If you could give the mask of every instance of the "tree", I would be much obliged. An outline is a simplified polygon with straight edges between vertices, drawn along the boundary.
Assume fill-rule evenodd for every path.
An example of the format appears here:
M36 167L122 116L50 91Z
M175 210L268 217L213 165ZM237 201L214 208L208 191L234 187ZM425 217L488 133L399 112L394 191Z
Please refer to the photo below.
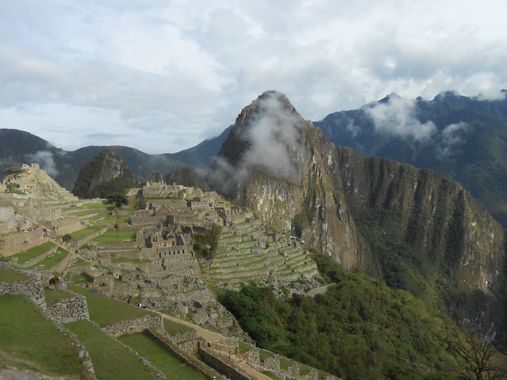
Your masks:
M124 193L117 192L115 193L110 193L106 198L106 203L111 204L113 204L116 208L120 208L123 204L124 205L128 204L128 199Z
M452 337L448 338L448 346L457 363L454 370L461 378L480 380L487 380L505 378L507 375L507 365L505 357L498 352L491 343L490 339L480 339L470 335L464 339L460 339L456 337Z
M69 234L64 234L62 237L62 241L66 243L70 242L72 240L72 236Z

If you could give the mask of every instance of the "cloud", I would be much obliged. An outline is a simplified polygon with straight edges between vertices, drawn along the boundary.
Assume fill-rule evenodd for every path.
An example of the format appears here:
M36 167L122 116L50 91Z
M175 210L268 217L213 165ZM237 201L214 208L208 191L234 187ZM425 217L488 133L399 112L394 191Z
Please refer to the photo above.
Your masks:
M416 140L423 141L428 139L435 133L437 129L434 123L430 121L422 123L417 119L416 114L415 101L403 98L396 95L390 95L385 102L379 102L372 105L366 106L363 109L371 119L377 131L386 133L397 136L406 137L411 137Z
M290 104L285 95L277 92L266 92L255 101L254 113L247 120L248 124L237 130L247 147L245 151L238 157L233 157L239 161L232 163L221 157L217 160L211 179L214 183L218 184L224 192L229 192L237 184L241 182L255 170L261 170L272 177L291 182L297 179L298 168L297 163L297 156L303 151L300 140L301 130L304 122ZM243 119L239 123L246 123Z
M54 159L52 151L39 151L32 154L27 154L24 159L29 163L36 163L40 165L40 166L46 173L52 177L58 176L58 171Z
M507 88L507 39L503 30L506 4L500 0L462 1L457 0L414 2L400 0L340 2L328 0L294 2L261 0L253 2L235 2L223 0L152 0L147 2L54 0L5 0L0 3L0 83L0 126L28 130L68 150L87 144L127 144L154 153L177 151L221 132L248 101L269 88L275 88L287 94L305 118L317 120L334 111L355 108L393 91L411 99L420 96L431 98L443 90L455 90L465 95L479 95L484 98L498 98L500 89ZM91 139L92 134L111 133L110 139ZM30 115L39 113L39 123Z
M441 160L445 160L450 158L454 153L457 147L461 144L465 142L466 134L471 131L472 127L468 123L464 122L460 122L458 123L450 124L443 129L441 133L441 140L437 146L436 150L438 158Z

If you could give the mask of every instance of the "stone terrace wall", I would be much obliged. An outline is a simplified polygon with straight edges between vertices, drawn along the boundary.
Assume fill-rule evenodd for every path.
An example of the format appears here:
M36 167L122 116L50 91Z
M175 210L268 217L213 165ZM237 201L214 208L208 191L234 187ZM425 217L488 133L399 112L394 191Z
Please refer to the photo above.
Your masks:
M75 295L68 298L61 299L57 301L53 304L47 306L47 312L50 318L60 323L66 323L75 321L80 320L89 320L89 313L85 296L79 295Z
M178 348L187 353L193 355L197 355L199 343L203 343L205 341L198 336L194 329L189 331L181 332L172 337L170 337L171 341L175 343L178 347Z
M252 378L224 360L215 352L204 345L200 345L198 350L199 356L204 362L219 372L223 374L228 378L232 380L251 380Z
M175 343L172 339L162 332L150 329L145 332L154 339L163 347L181 360L203 373L207 378L211 379L222 378L220 374L212 368L206 364L197 359L196 355L192 354L182 350L180 346Z
M278 377L285 380L319 380L323 379L328 380L338 380L339 378L327 373L325 377L319 376L319 372L315 369L298 362L272 352L263 350L269 355L263 361L259 360L259 353L261 350L253 346L250 351L241 355L242 358L250 365L260 371L269 371L273 373Z
M42 281L42 277L40 274L36 274L24 272L22 273L30 277L28 280L16 282L0 282L0 295L9 294L22 294L28 296L37 306L43 310L46 310L46 303L44 295L44 291Z
M142 317L130 320L120 321L104 327L103 330L114 337L118 337L124 335L132 334L140 332L147 330L152 327L162 330L163 328L162 317L157 315L147 315Z

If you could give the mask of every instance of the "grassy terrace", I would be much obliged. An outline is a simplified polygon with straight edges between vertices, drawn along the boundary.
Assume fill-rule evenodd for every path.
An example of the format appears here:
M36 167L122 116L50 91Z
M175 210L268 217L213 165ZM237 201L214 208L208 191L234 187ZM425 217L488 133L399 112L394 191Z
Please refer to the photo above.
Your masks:
M103 234L92 240L98 243L113 243L118 242L133 241L135 238L135 231L128 229L121 229L117 230L113 229L109 229Z
M49 269L53 267L59 263L64 259L66 258L69 253L68 251L60 247L58 247L57 251L51 254L37 264L37 268L44 269Z
M0 268L0 282L14 282L23 281L28 279L28 277L23 274L7 268Z
M33 362L33 367L47 373L77 379L82 371L82 367L77 357L77 353L70 340L61 334L52 323L43 317L34 305L23 296L19 295L5 295L0 297L0 351L8 352L18 358Z
M166 319L164 319L164 327L167 333L172 336L192 330L193 329L189 327L173 321Z
M112 258L111 261L114 264L128 263L137 264L149 263L150 261L149 259L131 258L126 258L120 257L118 258Z
M90 235L99 231L103 227L99 226L91 226L74 232L70 234L73 240L80 240Z
M17 264L23 264L47 252L56 245L51 242L46 242L42 244L16 254L10 257L10 259L17 259Z
M63 290L53 290L45 289L44 293L47 305L51 305L55 303L59 300L73 297L73 294Z
M102 327L122 320L128 320L138 318L150 313L150 312L144 309L141 309L136 306L115 300L106 296L93 293L88 289L77 286L71 286L70 289L84 295L87 300L90 316L91 319L96 322Z
M117 341L108 336L101 331L88 321L78 321L67 324L67 326L71 331L77 335L80 341L90 353L96 374L98 379L104 380L129 379L151 379L153 378L148 370L134 354Z
M169 380L204 380L208 378L201 373L201 372L190 366L168 351L146 334L139 333L137 334L123 336L119 339L147 359L166 375Z

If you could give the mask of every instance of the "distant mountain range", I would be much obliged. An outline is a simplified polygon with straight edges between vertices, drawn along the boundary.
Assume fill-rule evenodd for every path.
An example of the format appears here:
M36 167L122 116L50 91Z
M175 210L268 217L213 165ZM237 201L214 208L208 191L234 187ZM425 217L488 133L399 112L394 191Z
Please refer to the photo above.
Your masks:
M470 190L504 226L507 226L507 99L490 101L461 96L451 92L447 92L439 95L429 102L421 98L411 101L392 95L356 110L333 113L315 124L336 145L347 146L364 155L386 157L422 168L430 168L451 179L457 180Z
M206 171L216 155L227 135L228 128L220 136L204 141L192 148L171 154L148 154L134 148L123 146L88 146L72 151L66 151L52 145L44 139L24 131L12 129L0 129L0 179L4 176L10 166L25 163L37 162L61 185L69 190L72 190L78 176L80 169L102 150L107 149L116 152L129 168L133 174L142 179L148 179L154 172L167 173L178 167L185 165L191 166L200 171Z
M424 168L430 168L451 179L459 181L473 193L503 225L507 227L507 100L482 100L445 92L428 101L423 99L408 100L394 94L355 110L336 112L315 123L332 142L339 146L347 146L364 155L385 157ZM107 148L116 152L136 176L146 179L155 172L166 173L182 165L191 166L202 172L207 171L228 135L231 127L227 127L219 136L208 139L193 147L174 153L151 155L130 147L118 146L89 146L70 152L52 146L46 141L29 133L17 130L0 129L0 171L12 164L30 161L37 162L64 187L71 190L82 166L101 150Z

